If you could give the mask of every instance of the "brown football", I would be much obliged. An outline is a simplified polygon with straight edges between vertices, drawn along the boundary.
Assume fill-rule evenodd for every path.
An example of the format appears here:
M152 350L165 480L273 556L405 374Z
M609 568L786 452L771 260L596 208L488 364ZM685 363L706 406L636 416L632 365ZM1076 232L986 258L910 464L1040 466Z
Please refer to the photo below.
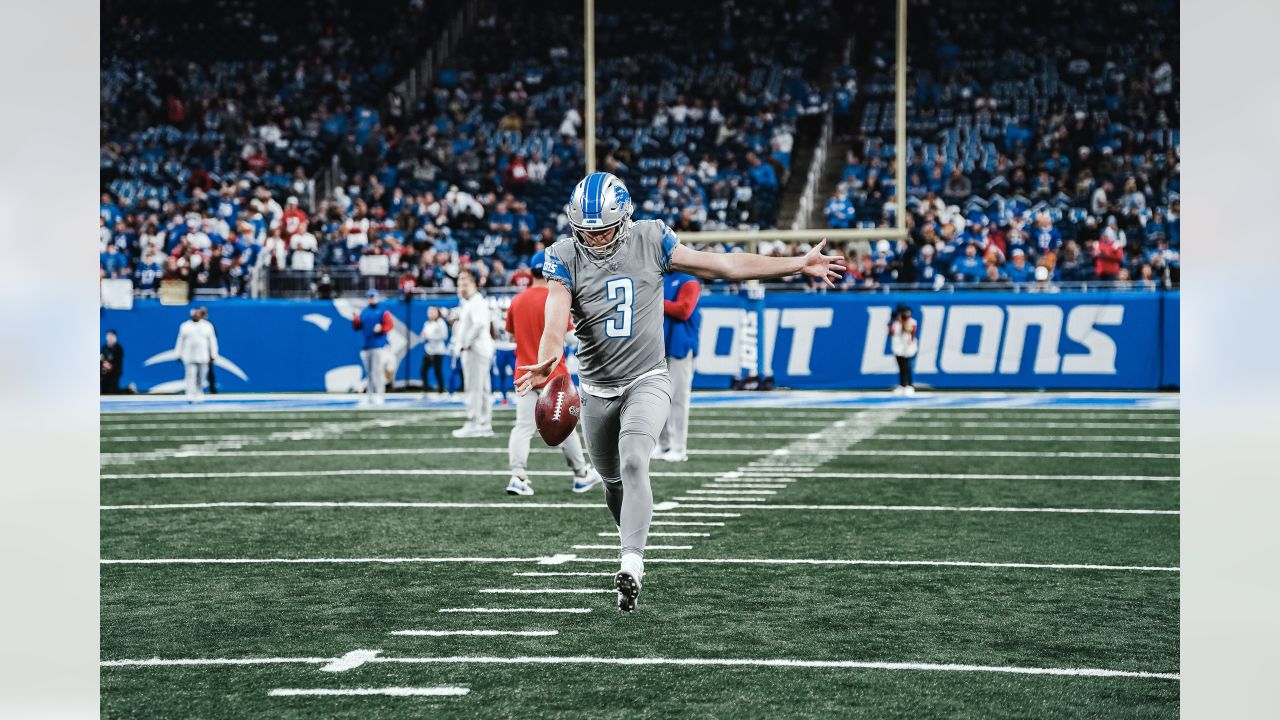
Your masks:
M558 446L566 440L575 429L581 412L581 398L569 375L558 375L550 379L544 387L535 407L535 420L538 431L543 440L550 446Z

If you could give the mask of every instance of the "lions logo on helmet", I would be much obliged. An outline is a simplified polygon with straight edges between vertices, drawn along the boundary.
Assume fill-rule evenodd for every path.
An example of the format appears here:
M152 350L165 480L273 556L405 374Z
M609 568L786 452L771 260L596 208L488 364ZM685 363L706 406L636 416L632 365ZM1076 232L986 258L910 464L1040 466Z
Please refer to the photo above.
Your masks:
M586 251L598 258L608 257L625 241L631 230L633 207L630 194L620 179L608 172L596 172L587 176L575 187L565 211L572 229L575 241ZM617 227L613 240L603 245L594 247L587 243L584 232L597 232Z

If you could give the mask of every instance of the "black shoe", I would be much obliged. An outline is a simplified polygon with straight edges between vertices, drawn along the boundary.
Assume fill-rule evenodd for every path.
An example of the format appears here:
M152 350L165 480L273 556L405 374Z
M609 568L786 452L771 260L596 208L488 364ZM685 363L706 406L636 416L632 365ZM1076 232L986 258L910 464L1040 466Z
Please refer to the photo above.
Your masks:
M621 611L626 613L633 612L637 605L636 601L641 587L639 580L628 571L620 571L615 576L615 587L618 593L618 606Z

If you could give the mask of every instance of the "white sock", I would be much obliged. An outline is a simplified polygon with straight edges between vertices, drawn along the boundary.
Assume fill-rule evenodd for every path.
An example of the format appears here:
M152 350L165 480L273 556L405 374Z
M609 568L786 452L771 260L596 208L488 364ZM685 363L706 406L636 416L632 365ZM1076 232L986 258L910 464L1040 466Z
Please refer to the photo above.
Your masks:
M638 580L642 579L644 572L643 559L641 555L630 553L621 555L621 570L629 573Z

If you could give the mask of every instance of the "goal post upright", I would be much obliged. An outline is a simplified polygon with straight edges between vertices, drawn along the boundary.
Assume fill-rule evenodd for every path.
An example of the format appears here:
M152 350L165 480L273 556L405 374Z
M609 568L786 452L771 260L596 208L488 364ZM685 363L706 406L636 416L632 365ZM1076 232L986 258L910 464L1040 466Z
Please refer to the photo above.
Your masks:
M906 169L907 142L906 135L906 87L907 55L907 8L908 0L896 0L896 33L895 66L896 71L895 86L895 199L896 203L895 226L901 233L900 237L905 237L906 227L905 219Z
M595 52L594 33L595 25L594 0L584 0L584 149L586 175L596 171L596 111Z

